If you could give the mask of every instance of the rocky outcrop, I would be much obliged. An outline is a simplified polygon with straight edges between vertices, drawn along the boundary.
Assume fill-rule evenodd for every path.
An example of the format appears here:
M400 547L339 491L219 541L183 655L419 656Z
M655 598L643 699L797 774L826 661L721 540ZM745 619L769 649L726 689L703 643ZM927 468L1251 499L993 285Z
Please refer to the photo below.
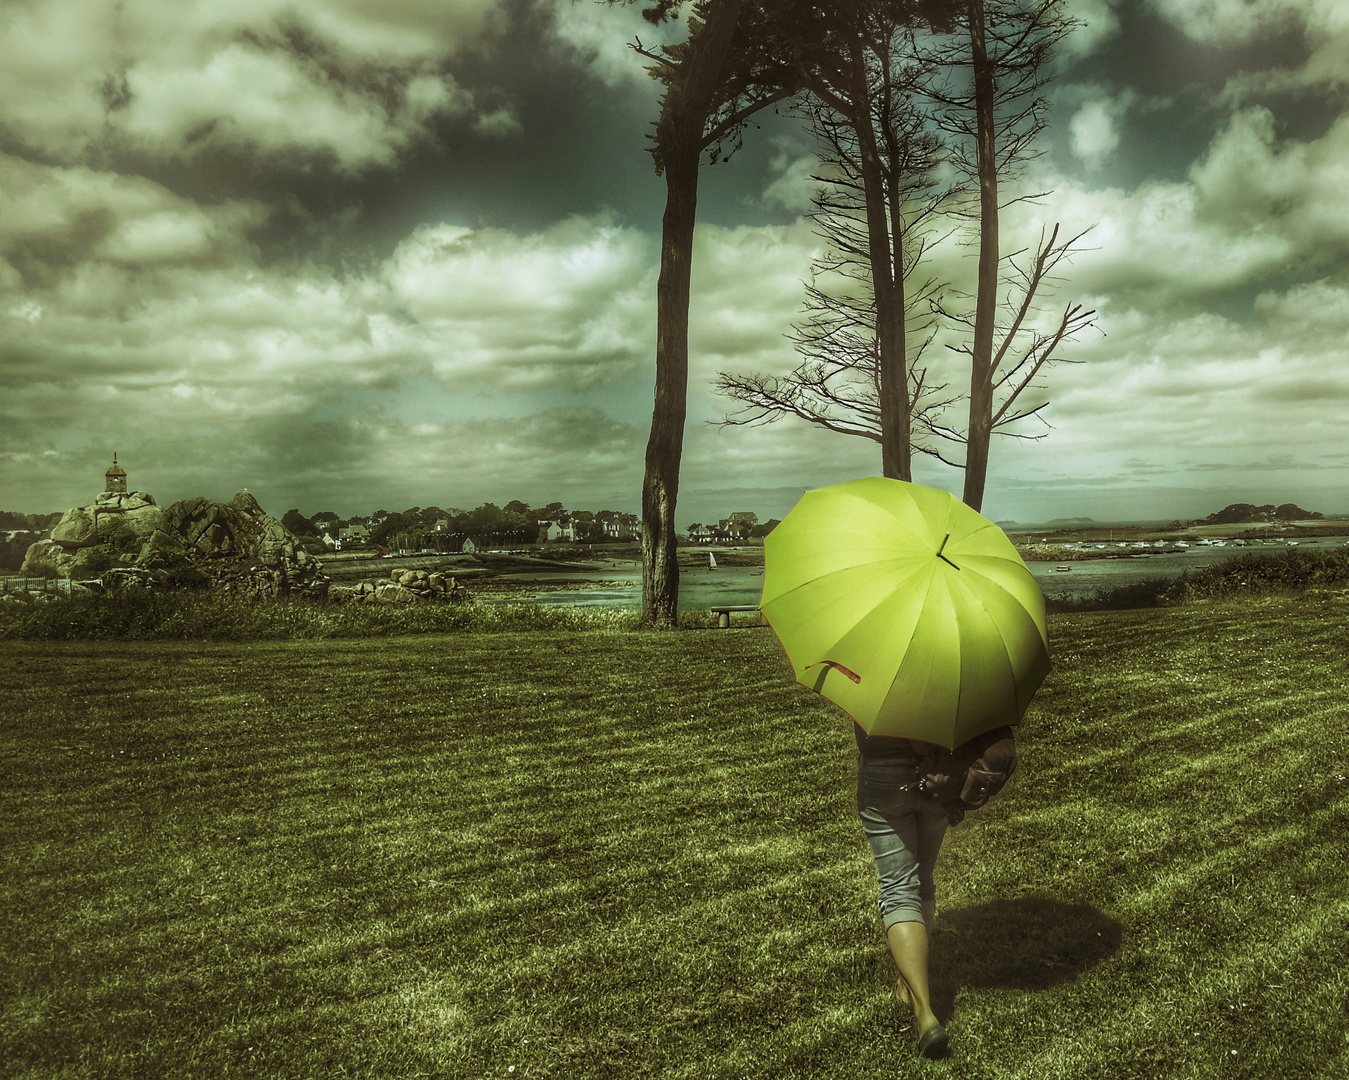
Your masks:
M76 507L64 514L49 538L30 546L21 574L33 577L55 576L101 583L109 589L128 587L210 587L221 591L271 596L300 596L385 604L408 604L436 601L467 602L469 593L455 578L423 570L395 569L388 578L351 587L334 587L320 563L280 521L265 513L252 495L242 491L226 504L198 496L160 508L148 494L132 493L103 493L92 507Z
M331 599L367 603L390 604L406 604L435 601L467 602L469 598L467 589L453 577L422 570L394 570L388 578L372 582L362 582L352 586L333 586L328 593Z
M21 574L41 577L53 570L58 577L124 579L157 585L204 586L274 595L325 595L330 584L318 561L304 549L303 542L264 511L250 493L240 492L227 504L204 498L185 499L162 509L144 492L104 492L92 506L72 508L53 529L51 537L30 547Z

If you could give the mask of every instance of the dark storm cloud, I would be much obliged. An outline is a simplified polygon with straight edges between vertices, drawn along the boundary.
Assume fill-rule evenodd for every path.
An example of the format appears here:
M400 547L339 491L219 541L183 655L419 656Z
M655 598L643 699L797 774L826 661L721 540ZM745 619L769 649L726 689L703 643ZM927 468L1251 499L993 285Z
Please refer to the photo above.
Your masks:
M0 11L0 508L45 511L88 500L114 447L159 499L251 489L269 510L531 501L636 508L650 399L658 241L664 190L646 148L657 93L626 41L652 38L635 5L428 0L255 2L246 10L194 0L32 0ZM1159 491L1167 468L1212 499L1224 478L1177 461L1231 462L1237 487L1247 460L1273 462L1296 431L1296 459L1322 461L1316 482L1341 480L1342 342L1349 333L1349 120L1341 115L1349 38L1329 0L1072 0L1088 24L1064 49L1046 149L1025 183L1053 195L1004 216L1006 250L1034 243L1042 225L1096 226L1055 296L1098 308L1106 338L1086 335L1047 381L1049 439L995 449L990 510L1025 521L1085 512L1081 500L1119 483L1128 502ZM753 430L709 426L729 405L709 391L719 370L785 372L799 360L786 341L818 241L807 220L813 147L795 119L767 115L730 163L703 171L690 326L691 380L679 523L744 509L781 517L802 490L878 470L876 445L787 422ZM929 271L956 289L971 285L971 250L952 241L929 252ZM1258 474L1298 502L1297 473L1272 464ZM958 489L959 475L921 460L918 479ZM941 374L957 387L966 376L945 357Z

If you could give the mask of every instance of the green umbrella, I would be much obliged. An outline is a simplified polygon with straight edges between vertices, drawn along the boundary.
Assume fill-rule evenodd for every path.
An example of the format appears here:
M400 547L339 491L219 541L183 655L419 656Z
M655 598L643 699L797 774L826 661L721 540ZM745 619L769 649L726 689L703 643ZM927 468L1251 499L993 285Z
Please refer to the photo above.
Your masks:
M845 709L868 734L914 738L953 748L993 728L1018 722L1050 668L1043 594L1012 544L998 527L944 491L873 476L808 492L765 540L765 577L760 607L788 654L798 681Z

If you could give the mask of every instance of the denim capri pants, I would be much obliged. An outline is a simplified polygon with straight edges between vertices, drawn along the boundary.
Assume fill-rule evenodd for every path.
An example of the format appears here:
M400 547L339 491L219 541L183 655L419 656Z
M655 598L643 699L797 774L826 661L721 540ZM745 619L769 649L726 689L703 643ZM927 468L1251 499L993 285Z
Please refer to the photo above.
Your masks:
M948 822L943 806L918 791L918 766L907 761L861 760L858 770L857 804L862 826L871 850L879 883L879 908L886 933L895 922L933 922L936 913L934 871Z

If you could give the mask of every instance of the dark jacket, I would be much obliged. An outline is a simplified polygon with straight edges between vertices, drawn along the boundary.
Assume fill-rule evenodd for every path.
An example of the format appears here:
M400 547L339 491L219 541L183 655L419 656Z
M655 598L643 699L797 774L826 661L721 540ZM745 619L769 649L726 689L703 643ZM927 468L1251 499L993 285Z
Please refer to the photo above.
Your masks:
M969 810L978 809L1001 790L1016 768L1017 758L1013 732L1010 726L999 727L970 740L953 751L919 740L867 735L855 723L855 736L860 753L867 760L897 758L913 761L919 765L923 792L946 807L950 824L958 824Z

